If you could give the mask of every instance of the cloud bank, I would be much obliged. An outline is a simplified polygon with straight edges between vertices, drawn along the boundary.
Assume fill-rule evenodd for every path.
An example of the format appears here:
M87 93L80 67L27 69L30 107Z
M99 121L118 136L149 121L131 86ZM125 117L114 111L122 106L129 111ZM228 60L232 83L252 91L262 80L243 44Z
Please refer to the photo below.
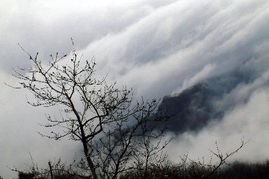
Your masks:
M57 51L64 53L71 49L70 36L75 39L77 48L85 58L95 57L100 72L104 74L109 73L110 80L116 80L121 84L125 84L137 90L137 96L145 96L149 98L167 95L177 95L196 84L231 72L238 69L247 70L254 80L247 82L240 82L221 99L215 102L217 107L224 108L230 106L223 116L221 122L212 123L197 134L186 133L179 137L170 147L171 152L179 153L188 151L197 157L206 153L209 148L214 148L214 143L217 139L225 151L231 149L243 137L251 140L246 148L238 157L247 160L261 160L269 156L266 145L269 138L267 134L269 123L266 119L269 93L268 87L269 47L269 21L269 2L265 0L217 0L213 2L208 0L152 0L110 1L106 0L80 1L60 1L3 0L0 7L0 42L1 52L0 79L1 83L0 98L1 109L0 116L0 140L2 157L0 157L0 172L3 176L8 178L12 175L8 167L22 167L27 161L29 151L37 161L45 165L47 161L58 156L62 156L68 160L72 160L73 151L79 151L79 145L69 143L70 141L53 144L35 133L42 128L37 125L44 119L45 109L33 109L25 104L25 96L31 97L25 93L14 91L2 84L11 80L12 67L29 65L27 57L16 44L21 43L30 53L41 52L41 58L48 59L48 55Z

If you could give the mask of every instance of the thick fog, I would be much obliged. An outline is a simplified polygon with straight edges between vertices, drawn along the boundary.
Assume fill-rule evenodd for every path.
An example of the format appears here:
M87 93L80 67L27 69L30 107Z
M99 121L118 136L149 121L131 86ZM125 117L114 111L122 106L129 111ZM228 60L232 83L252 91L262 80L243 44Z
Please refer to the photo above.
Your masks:
M249 161L261 161L268 158L269 124L268 116L269 96L269 20L269 2L265 0L146 0L113 1L105 0L52 1L31 0L1 0L0 5L0 101L1 106L0 113L0 175L6 178L17 175L9 168L26 168L31 166L31 155L35 163L45 166L49 160L57 160L60 156L66 161L72 161L81 151L80 145L69 140L54 142L40 136L37 132L44 130L39 124L45 121L45 114L55 112L59 109L34 108L26 104L26 100L33 98L25 91L18 91L8 87L5 83L16 84L16 80L12 76L13 68L29 66L29 58L19 47L18 42L30 53L40 52L42 60L47 61L50 54L55 52L68 53L72 48L70 37L74 39L77 50L86 58L95 57L99 74L108 74L109 79L128 86L134 88L137 96L144 96L148 98L160 98L164 96L177 96L183 91L199 83L208 81L215 77L229 76L232 72L240 70L245 71L246 78L251 77L249 81L239 79L230 91L224 92L222 98L213 102L217 107L225 110L221 118L210 123L198 132L186 132L176 138L167 148L171 156L178 156L188 153L194 159L204 156L209 156L209 151L214 149L216 140L224 152L228 152L235 148L239 145L242 138L249 142L234 158Z

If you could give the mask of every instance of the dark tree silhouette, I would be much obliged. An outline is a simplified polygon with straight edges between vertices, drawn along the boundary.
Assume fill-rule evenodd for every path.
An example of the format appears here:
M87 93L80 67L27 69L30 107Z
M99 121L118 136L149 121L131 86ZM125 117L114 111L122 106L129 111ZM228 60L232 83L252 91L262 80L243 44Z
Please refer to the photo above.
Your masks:
M116 83L108 83L106 78L98 79L95 74L95 70L96 62L82 59L75 50L68 55L59 56L59 54L51 55L51 60L47 63L39 59L38 52L34 57L22 48L26 52L30 59L31 64L30 68L16 69L14 76L19 79L20 87L25 88L33 94L34 99L27 102L31 105L36 106L51 107L57 105L62 107L65 112L61 118L54 118L48 115L48 123L44 126L53 129L49 135L41 134L47 137L57 140L64 137L68 137L82 144L85 158L85 162L90 172L90 177L95 179L100 178L116 178L123 172L130 170L138 165L139 161L146 161L146 169L152 155L158 155L168 143L162 140L164 130L154 130L149 123L162 121L165 117L155 113L158 106L159 100L144 101L143 98L138 101L134 100L133 94L133 90L125 87L119 88ZM140 155L144 150L144 155Z

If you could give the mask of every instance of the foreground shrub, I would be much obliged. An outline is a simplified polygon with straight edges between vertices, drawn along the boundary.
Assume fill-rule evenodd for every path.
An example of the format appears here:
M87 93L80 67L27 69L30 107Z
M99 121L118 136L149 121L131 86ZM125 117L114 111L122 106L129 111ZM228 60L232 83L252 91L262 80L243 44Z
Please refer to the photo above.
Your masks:
M169 162L164 165L153 165L148 168L146 174L144 169L134 169L119 177L121 179L257 179L269 179L269 161L263 163L249 163L235 162L229 165L225 166L216 172L212 175L208 175L212 170L212 166L208 165L200 165L199 162L194 162L190 164L182 163L181 165L177 164L177 165L169 163ZM75 179L85 179L91 177L84 176L73 171L70 167L68 172L68 167L63 168L45 169L41 170L33 169L27 172L19 171L19 179ZM57 167L55 164L53 167Z

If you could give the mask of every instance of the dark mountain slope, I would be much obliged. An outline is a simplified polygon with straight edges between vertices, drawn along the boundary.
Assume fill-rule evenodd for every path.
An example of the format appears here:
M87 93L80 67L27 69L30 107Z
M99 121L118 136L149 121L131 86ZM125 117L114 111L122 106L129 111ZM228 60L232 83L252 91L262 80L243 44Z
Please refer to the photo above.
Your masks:
M159 107L159 111L161 111L165 113L171 117L167 124L168 129L173 132L177 133L181 133L185 131L196 131L207 125L209 121L219 119L223 116L223 113L233 107L231 105L220 108L216 107L215 103L220 100L228 93L238 85L244 83L248 83L254 80L254 76L244 71L234 71L228 74L223 75L209 79L193 86L190 88L185 90L176 96L168 97L164 97L163 101Z

